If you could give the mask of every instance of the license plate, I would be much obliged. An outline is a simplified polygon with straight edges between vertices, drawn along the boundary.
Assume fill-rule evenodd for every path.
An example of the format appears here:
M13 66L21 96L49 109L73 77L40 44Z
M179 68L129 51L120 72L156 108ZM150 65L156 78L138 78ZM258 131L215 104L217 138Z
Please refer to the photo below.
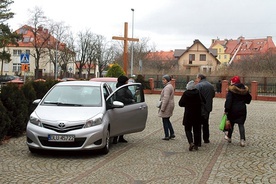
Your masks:
M75 135L48 135L48 141L57 142L74 142L75 140Z

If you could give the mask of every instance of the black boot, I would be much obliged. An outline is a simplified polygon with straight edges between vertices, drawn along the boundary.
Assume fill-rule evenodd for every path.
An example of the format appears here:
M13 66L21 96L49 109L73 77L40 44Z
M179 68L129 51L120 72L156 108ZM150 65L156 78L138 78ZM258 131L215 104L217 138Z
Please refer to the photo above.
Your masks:
M118 136L114 136L116 137L113 137L113 144L117 144L118 140Z
M124 139L123 135L119 136L119 142L125 143L129 142L128 141Z

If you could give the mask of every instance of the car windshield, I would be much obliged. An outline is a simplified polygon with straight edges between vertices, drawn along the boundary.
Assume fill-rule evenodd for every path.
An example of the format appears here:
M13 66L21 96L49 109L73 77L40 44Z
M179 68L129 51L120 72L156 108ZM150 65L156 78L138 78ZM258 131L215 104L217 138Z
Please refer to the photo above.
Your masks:
M48 94L45 98L41 104L44 105L48 105L69 106L93 106L98 107L102 106L102 96L100 91L100 87L96 86L55 86Z

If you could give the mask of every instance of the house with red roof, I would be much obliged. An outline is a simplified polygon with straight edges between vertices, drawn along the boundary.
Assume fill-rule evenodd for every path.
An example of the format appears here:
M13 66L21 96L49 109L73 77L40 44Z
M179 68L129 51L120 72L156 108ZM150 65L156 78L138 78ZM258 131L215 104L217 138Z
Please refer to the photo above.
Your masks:
M14 31L18 34L22 34L22 39L18 41L18 46L9 45L8 50L11 54L11 61L8 63L4 63L3 68L3 73L9 75L25 75L26 72L28 76L34 76L35 74L36 64L34 55L36 54L35 49L35 45L37 45L37 49L41 49L41 56L39 62L39 78L46 75L49 76L54 76L55 67L53 63L55 60L55 54L60 55L57 53L64 51L67 49L65 44L58 41L49 31L49 30L40 26L35 33L34 30L31 26L25 25ZM71 68L73 74L75 71L75 66L74 62L68 62L68 69ZM28 65L28 71L23 71L22 68L23 62L25 66ZM33 35L37 33L37 36ZM24 63L22 60L24 57ZM60 66L56 67L60 69Z
M178 67L177 60L174 56L174 51L172 50L168 51L163 51L149 52L145 57L145 61L147 61L147 71L150 72L152 72L154 68L155 70L156 68L157 72L165 70L168 71L178 70ZM145 72L145 69L144 70Z
M206 48L197 38L190 47L187 47L187 49L183 49L175 50L174 57L178 59L179 70L186 74L209 73L210 73L217 70L219 65L220 65L220 61L216 58L217 55L216 50Z
M240 37L236 40L230 39L231 40L225 39L226 40L213 39L210 48L212 49L216 49L218 53L218 57L217 58L223 63L227 63L225 64L230 65L231 63L240 61L244 58L253 56L257 54L262 54L275 49L275 45L273 41L271 36L267 36L266 38L250 39L245 39L244 37Z

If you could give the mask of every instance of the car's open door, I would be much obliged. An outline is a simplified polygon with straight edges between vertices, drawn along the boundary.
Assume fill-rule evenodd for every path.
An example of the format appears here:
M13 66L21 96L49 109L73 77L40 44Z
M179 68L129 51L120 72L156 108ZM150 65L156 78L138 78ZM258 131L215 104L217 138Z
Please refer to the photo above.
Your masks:
M120 101L124 103L124 107L122 108L111 108L106 112L109 113L109 117L113 117L110 120L110 135L113 136L137 132L141 131L145 129L148 113L148 107L145 101L145 98L142 86L140 83L130 83L132 84L127 84L120 87L115 90L107 99L107 104L111 105L112 106L113 101L119 101L122 99L118 97L118 95L125 94L121 91L128 90L131 92L133 99L131 103L125 103L122 101Z

